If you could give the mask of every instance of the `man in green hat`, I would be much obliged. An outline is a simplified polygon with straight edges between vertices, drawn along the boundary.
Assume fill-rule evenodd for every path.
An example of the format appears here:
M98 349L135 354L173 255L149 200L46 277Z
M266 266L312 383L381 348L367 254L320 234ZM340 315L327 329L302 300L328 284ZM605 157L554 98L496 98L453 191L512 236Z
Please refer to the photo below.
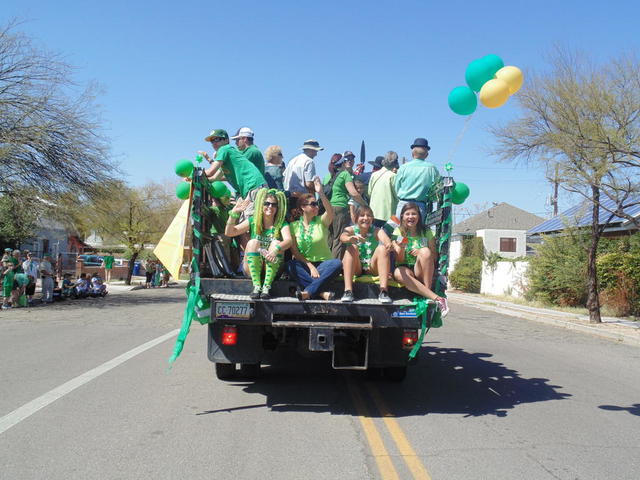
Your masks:
M213 160L205 151L198 152L212 165L204 172L210 180L221 180L223 176L237 192L241 199L249 199L250 203L244 214L245 219L253 214L255 198L259 189L267 187L266 180L255 165L250 162L241 152L230 145L228 133L222 129L214 129L204 140L211 143L216 153Z

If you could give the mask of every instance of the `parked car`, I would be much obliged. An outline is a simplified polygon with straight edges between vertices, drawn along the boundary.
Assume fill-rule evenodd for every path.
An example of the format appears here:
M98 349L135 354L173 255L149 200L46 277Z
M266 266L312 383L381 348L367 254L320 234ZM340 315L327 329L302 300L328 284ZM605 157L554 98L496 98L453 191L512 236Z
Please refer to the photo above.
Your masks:
M80 254L82 255L78 255L78 259L84 260L83 261L85 266L100 266L102 265L103 257L96 255L84 254Z

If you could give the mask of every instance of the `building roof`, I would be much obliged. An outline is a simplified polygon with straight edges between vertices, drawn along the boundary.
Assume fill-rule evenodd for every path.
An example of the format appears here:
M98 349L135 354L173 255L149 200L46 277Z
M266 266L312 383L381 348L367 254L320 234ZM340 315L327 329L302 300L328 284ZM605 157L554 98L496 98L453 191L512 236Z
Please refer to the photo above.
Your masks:
M513 206L507 203L503 202L492 207L485 211L471 217L464 221L453 226L453 234L475 234L477 230L490 229L527 230L545 220L543 218Z
M585 201L556 216L535 226L528 231L528 234L535 234L552 233L561 231L568 227L583 227L590 226L592 221L592 215L591 202ZM635 227L630 220L616 216L610 219L611 213L604 208L605 207L611 210L616 210L616 203L608 197L604 197L601 201L601 206L599 210L599 225L607 225L609 230L616 230L632 228ZM640 217L640 194L630 196L624 204L629 205L622 209L627 214L637 219Z

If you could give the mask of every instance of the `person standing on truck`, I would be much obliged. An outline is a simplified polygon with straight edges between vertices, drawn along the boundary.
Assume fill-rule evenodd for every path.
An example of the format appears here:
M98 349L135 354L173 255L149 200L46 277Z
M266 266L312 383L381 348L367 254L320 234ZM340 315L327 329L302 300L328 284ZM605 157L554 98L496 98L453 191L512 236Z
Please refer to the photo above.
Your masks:
M413 160L400 166L397 173L395 181L395 189L399 199L396 211L396 216L400 218L400 213L406 203L414 203L419 207L421 214L423 220L426 214L426 203L432 195L441 178L437 168L433 163L426 161L430 148L428 142L425 138L416 138L411 146Z
M243 127L237 130L237 134L230 138L235 141L236 147L260 172L263 176L265 173L265 164L263 156L258 147L254 145L254 133L249 127Z
M406 203L403 207L400 214L400 225L394 232L393 248L396 254L396 267L394 273L394 278L409 290L429 299L436 301L441 311L442 317L446 316L449 311L448 304L445 298L439 296L431 290L431 284L435 267L435 258L436 246L434 236L430 229L424 227L419 206L413 203Z
M281 191L285 191L283 182L284 178L283 171L284 173L285 167L283 161L283 154L280 146L274 145L267 147L264 154L266 160L265 171L265 178L268 184L269 188L273 188Z
M303 152L290 160L284 172L284 178L283 183L284 189L288 196L290 210L296 203L296 199L302 195L314 192L314 180L316 173L314 161L319 151L324 150L316 139L310 139L305 141L302 147Z
M297 198L298 219L290 224L293 237L291 248L293 259L287 264L290 275L297 281L299 287L295 294L299 300L306 300L317 297L330 301L334 297L334 292L325 291L326 284L339 274L342 268L342 261L333 257L328 243L329 227L332 223L334 214L333 209L323 190L320 180L317 176L314 180L314 190L319 196L325 209L325 213L319 217L319 204L314 194L310 193L303 194Z
M350 211L348 203L351 198L360 205L367 205L367 203L358 191L354 183L354 176L352 172L354 164L355 156L351 151L346 151L341 159L335 165L339 172L335 178L332 189L332 193L330 202L333 208L334 212L333 222L330 230L331 236L331 249L334 257L341 260L345 248L340 240L340 236L344 230L351 222Z
M287 213L285 192L265 188L260 190L256 198L258 205L254 214L246 220L236 225L241 212L247 207L247 199L236 204L229 214L229 218L225 231L225 236L234 237L249 232L251 238L246 245L243 266L244 271L252 280L253 290L249 298L256 299L269 299L271 286L282 262L283 252L290 247L292 240L289 226L285 221L286 211ZM262 281L263 262L265 272L264 281Z
M372 174L368 186L368 192L371 206L377 226L382 226L395 214L398 201L395 188L395 183L396 173L399 167L397 153L393 151L389 151L384 156L382 162L382 168Z
M210 180L221 180L223 176L230 183L242 200L248 199L247 207L243 214L246 219L253 214L255 198L259 190L267 186L263 174L240 152L229 144L229 138L227 132L222 129L214 129L204 140L211 143L216 153L214 160L210 159L208 153L203 151L198 152L212 165L204 172Z
M390 269L390 259L389 254L392 249L391 241L383 229L373 226L374 217L371 208L367 206L361 206L356 209L354 225L346 228L339 239L348 246L342 261L344 274L344 293L341 302L353 302L353 275L379 275L380 290L378 299L382 303L393 303L388 294L388 285Z

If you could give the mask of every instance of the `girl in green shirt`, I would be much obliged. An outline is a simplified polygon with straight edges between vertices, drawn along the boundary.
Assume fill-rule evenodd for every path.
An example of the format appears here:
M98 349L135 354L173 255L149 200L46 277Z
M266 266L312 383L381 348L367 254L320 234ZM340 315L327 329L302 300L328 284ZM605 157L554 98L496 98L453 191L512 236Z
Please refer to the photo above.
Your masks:
M430 289L435 267L435 257L436 245L432 232L424 227L419 208L415 203L409 202L403 206L401 211L400 226L394 233L393 248L396 254L396 267L393 277L411 291L438 303L443 317L448 313L448 306L445 298L439 296Z
M344 281L345 289L341 302L352 302L354 298L352 292L354 275L370 274L379 276L380 288L379 299L380 303L391 303L392 301L387 292L390 269L389 253L392 249L392 242L382 229L373 226L374 217L371 208L367 206L360 206L356 209L354 226L345 228L339 239L348 246L343 258Z
M254 299L269 299L271 285L282 262L283 252L290 246L292 241L289 226L285 221L285 217L287 209L286 199L283 192L272 189L262 188L257 194L255 202L255 213L246 220L236 225L237 220L242 212L248 207L251 200L247 199L237 203L230 212L228 222L225 229L225 236L234 237L249 232L251 238L245 248L243 267L246 274L250 276L254 287L250 297ZM262 274L263 262L265 271L264 281L262 281Z

